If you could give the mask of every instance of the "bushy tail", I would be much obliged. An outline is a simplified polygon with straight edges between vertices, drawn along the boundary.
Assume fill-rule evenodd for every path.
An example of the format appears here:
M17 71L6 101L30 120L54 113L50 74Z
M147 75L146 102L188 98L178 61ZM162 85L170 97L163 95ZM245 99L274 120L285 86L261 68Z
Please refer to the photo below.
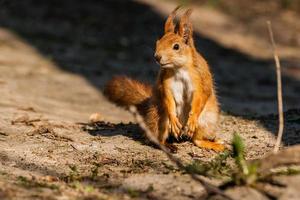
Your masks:
M124 76L116 76L105 85L104 94L109 100L122 107L127 108L130 106L136 106L137 109L140 115L144 118L145 122L150 130L157 136L158 132L158 123L159 115L157 107L151 103L152 91L151 86L129 78Z
M152 93L151 87L150 86L135 80L129 78L124 76L116 76L106 84L104 91L104 95L111 101L120 106L127 108L132 105L133 106L138 106L144 102L151 97Z

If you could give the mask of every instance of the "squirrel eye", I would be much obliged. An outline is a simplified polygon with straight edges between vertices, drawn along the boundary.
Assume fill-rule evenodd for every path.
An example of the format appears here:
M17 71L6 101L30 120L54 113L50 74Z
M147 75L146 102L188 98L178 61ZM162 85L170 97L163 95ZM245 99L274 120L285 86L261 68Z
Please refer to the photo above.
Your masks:
M175 43L177 44L174 44L173 48L174 50L178 50L179 48L179 44Z

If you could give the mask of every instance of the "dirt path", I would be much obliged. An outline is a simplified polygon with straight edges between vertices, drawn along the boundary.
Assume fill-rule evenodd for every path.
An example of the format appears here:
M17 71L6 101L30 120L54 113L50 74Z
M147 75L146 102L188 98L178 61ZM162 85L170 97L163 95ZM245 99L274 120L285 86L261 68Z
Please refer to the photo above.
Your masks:
M146 5L129 1L95 3L91 1L81 5L67 1L53 1L53 5L28 0L7 2L1 11L0 48L0 199L175 199L197 199L203 195L203 188L173 166L163 153L146 143L141 132L136 125L128 122L134 120L129 114L106 101L101 92L102 84L114 74L125 73L150 82L154 80L157 69L152 58L154 41L159 35L163 19ZM272 150L274 143L274 135L276 128L276 118L272 116L262 117L244 116L240 113L261 113L274 110L274 97L273 78L265 77L271 74L269 62L249 59L243 54L222 47L213 41L197 36L201 48L213 65L219 87L219 92L224 111L219 128L220 135L228 146L233 133L237 132L245 139L247 147L247 158L252 159L261 157ZM187 142L176 144L180 150L177 155L186 163L190 163L194 160L209 160L216 156L215 152L200 149ZM299 144L299 111L289 111L287 122L287 133L284 144ZM292 108L299 96L296 92L299 88L298 81L285 75L284 80L290 84L286 91L287 107ZM82 126L88 121L90 114L99 112L104 121L111 123L96 126ZM241 194L252 192L242 188L239 193L230 191L238 199ZM263 81L262 92L255 92L256 86ZM293 193L294 189L292 184L286 195ZM252 80L253 74L257 76L257 80ZM218 184L220 180L210 180ZM253 195L263 196L252 191ZM243 73L248 66L249 72ZM123 6L128 7L125 13ZM118 26L112 24L119 21ZM103 20L107 13L108 19ZM243 80L243 84L236 84Z

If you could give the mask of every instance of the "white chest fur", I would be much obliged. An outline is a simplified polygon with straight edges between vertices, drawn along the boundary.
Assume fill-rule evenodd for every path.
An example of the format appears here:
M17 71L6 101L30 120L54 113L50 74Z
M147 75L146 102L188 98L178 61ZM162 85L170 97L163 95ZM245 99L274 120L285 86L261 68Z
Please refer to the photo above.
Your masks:
M193 94L194 88L191 78L187 70L185 69L177 69L175 73L174 77L172 77L171 85L170 85L172 93L173 94L176 105L176 112L177 116L181 122L181 123L185 123L187 120L189 112Z

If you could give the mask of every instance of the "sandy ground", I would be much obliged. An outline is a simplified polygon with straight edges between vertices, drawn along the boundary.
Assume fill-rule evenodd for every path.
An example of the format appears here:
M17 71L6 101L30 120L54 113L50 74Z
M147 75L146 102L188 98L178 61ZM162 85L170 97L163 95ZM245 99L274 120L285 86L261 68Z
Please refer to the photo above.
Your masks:
M90 1L81 4L70 1L54 1L50 4L27 0L6 2L0 12L1 21L0 36L0 137L0 199L199 199L204 193L202 187L172 165L164 154L147 143L138 127L134 123L131 115L109 103L102 95L101 89L106 81L114 74L127 74L151 83L154 79L158 69L152 58L154 42L161 33L163 21L163 12L158 12L154 4L152 8L145 4L129 1L105 1L101 3ZM238 133L245 139L248 159L260 158L272 150L277 126L275 115L265 115L276 111L275 79L272 60L255 58L217 42L211 37L197 33L196 38L199 48L211 63L216 79L223 112L218 133L228 147L233 133ZM177 156L187 164L195 160L208 161L218 154L214 152L197 148L189 142L176 143L179 149ZM300 108L299 78L283 73L285 108ZM299 110L295 109L287 112L285 137L283 145L292 145L300 142ZM239 199L267 199L261 194L246 188L236 188L226 191ZM300 182L298 177L286 177L283 181L292 182L281 196L283 200L297 198L297 186ZM99 112L104 123L88 126L82 124L87 123L91 114ZM173 4L159 7L167 13ZM220 180L210 179L214 184L219 184Z

